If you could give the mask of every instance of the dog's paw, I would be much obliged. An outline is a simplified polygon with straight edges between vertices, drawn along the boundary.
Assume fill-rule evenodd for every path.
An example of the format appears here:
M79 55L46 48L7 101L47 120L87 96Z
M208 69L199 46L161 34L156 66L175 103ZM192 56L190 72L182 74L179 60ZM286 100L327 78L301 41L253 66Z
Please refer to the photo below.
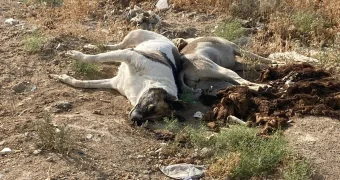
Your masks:
M65 55L72 58L76 60L82 60L84 56L85 55L81 52L74 50L66 52L66 54Z
M99 48L95 45L89 44L87 44L83 46L84 49L91 50L96 50Z
M65 74L59 75L53 74L49 74L49 77L58 81L65 82L66 82L72 79L73 78Z

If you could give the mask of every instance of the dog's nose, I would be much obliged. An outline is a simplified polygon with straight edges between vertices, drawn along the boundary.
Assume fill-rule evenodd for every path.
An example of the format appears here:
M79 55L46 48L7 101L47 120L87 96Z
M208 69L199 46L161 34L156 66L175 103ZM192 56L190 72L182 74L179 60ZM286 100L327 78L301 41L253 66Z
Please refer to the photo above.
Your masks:
M142 115L141 115L135 110L131 112L130 116L130 120L133 122L137 122L137 123L142 121L143 119Z

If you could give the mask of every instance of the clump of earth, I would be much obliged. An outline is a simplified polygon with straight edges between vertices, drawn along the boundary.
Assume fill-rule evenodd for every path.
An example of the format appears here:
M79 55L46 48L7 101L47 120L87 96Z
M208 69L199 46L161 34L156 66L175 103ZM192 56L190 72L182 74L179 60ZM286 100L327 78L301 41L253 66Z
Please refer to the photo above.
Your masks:
M214 105L212 110L205 115L204 120L221 122L226 121L228 116L235 116L245 121L248 121L248 125L254 125L263 127L262 133L267 133L280 127L287 126L291 117L300 117L308 115L317 116L323 116L340 119L340 82L328 72L322 69L318 69L307 63L301 64L291 64L278 67L272 67L265 70L260 74L260 82L269 84L270 86L262 88L258 91L252 90L244 86L239 86L229 87L218 92L216 96L220 99L219 103Z

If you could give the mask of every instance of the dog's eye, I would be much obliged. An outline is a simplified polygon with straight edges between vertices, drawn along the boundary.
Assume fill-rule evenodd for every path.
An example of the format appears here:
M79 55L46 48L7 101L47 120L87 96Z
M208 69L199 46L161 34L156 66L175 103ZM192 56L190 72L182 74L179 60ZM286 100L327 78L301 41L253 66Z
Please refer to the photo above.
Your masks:
M155 106L156 105L151 104L149 105L148 106L148 111L150 111L154 110Z

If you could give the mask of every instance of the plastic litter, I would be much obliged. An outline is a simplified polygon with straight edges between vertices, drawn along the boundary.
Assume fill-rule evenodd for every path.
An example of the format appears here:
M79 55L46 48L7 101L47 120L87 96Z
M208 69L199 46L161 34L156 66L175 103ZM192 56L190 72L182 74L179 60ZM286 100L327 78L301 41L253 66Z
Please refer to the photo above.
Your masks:
M181 164L177 164L166 166L161 166L160 169L162 172L163 173L167 176L175 179L188 180L199 179L197 178L203 177L206 170L204 166L202 165L196 165L183 163Z

